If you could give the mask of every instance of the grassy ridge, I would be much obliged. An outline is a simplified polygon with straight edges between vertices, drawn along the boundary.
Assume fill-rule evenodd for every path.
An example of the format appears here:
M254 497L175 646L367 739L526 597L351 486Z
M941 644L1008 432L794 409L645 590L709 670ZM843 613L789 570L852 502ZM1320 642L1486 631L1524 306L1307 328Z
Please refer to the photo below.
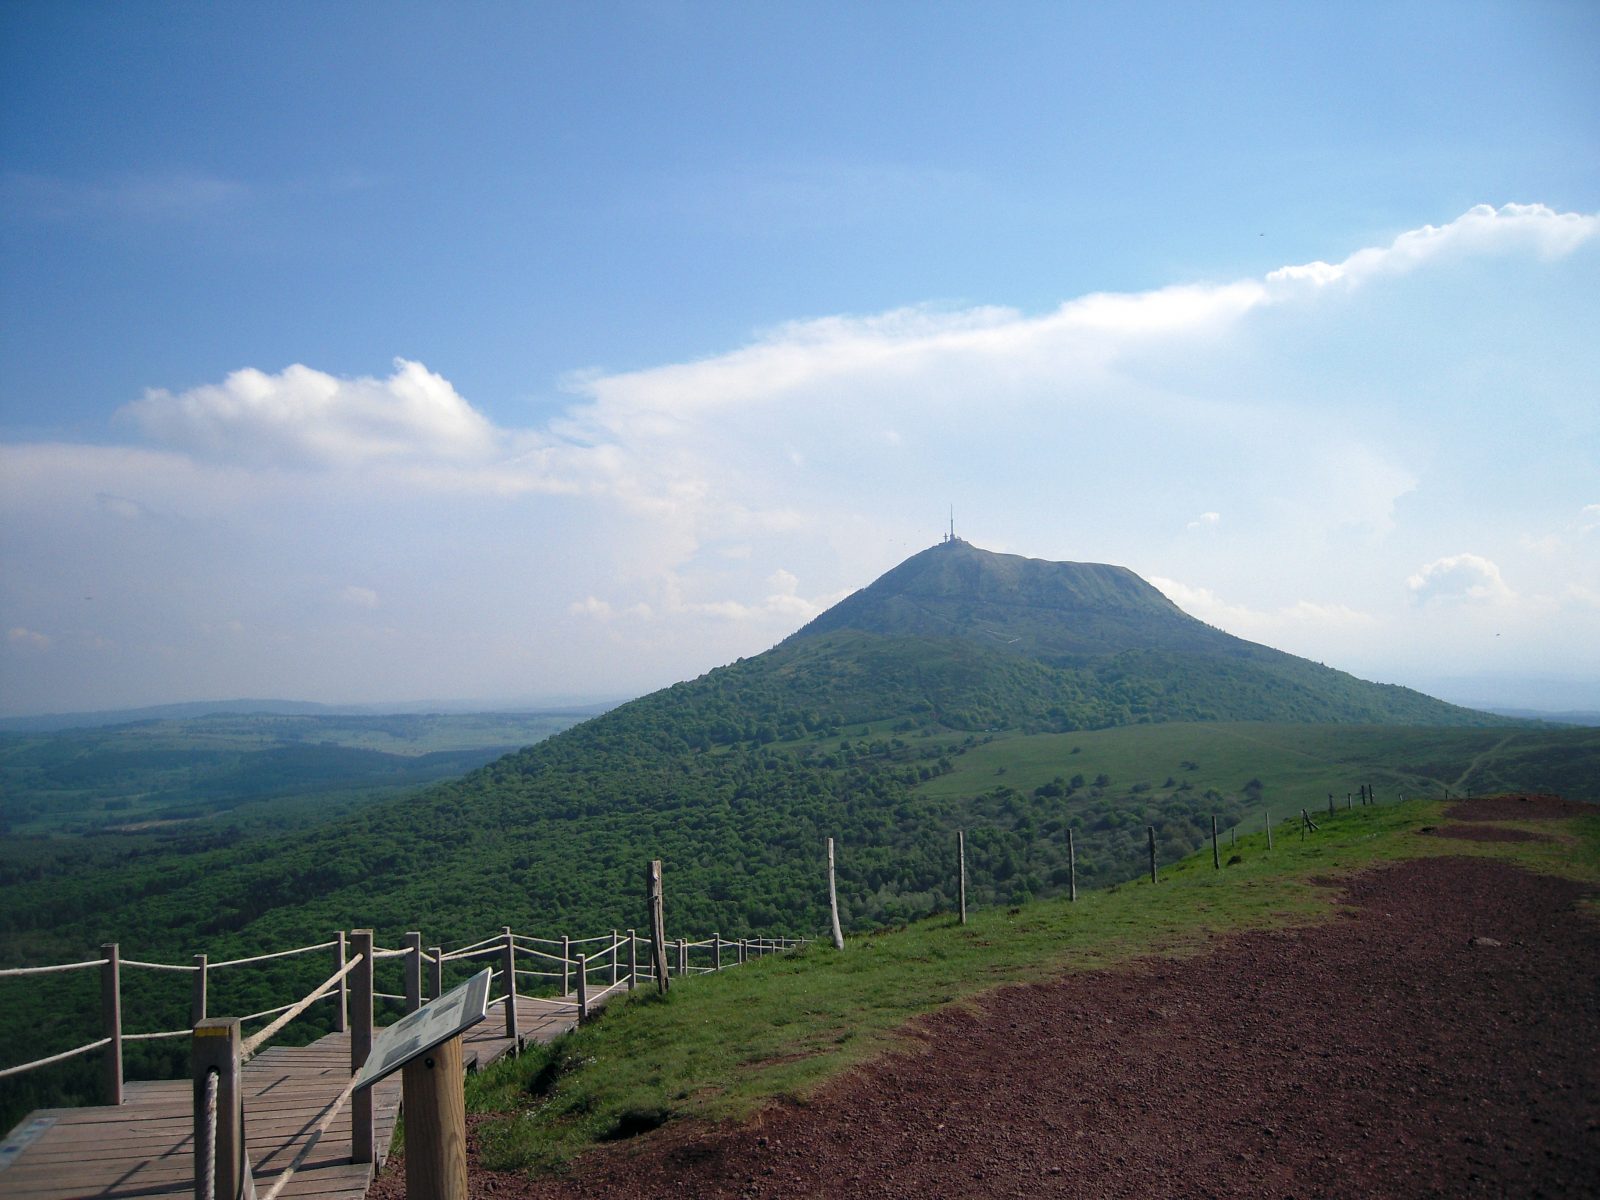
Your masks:
M1539 820L1522 826L1557 840L1514 843L1461 841L1415 836L1420 825L1443 823L1441 802L1419 801L1325 814L1321 831L1304 838L1282 827L1270 853L1263 833L1242 837L1234 850L1240 861L1216 872L1208 850L1163 869L1158 886L1140 881L1085 895L1076 904L1055 900L975 913L964 928L946 916L850 940L842 954L823 946L724 973L676 981L665 1000L643 990L609 1008L600 1019L547 1047L496 1066L469 1081L469 1107L504 1115L485 1132L488 1166L558 1170L587 1148L670 1120L734 1120L779 1097L803 1098L820 1084L898 1044L907 1019L999 986L1112 965L1150 954L1181 955L1203 952L1210 938L1233 931L1327 920L1332 914L1326 877L1398 860L1440 854L1493 856L1600 886L1600 813L1559 823Z

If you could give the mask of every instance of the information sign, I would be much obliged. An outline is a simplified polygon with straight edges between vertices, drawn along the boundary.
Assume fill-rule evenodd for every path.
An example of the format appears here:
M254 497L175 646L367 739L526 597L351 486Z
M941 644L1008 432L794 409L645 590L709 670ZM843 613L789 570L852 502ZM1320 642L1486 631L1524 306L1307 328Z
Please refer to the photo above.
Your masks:
M373 1046L356 1084L357 1091L369 1087L426 1053L485 1019L492 971L486 968L465 983L378 1032Z

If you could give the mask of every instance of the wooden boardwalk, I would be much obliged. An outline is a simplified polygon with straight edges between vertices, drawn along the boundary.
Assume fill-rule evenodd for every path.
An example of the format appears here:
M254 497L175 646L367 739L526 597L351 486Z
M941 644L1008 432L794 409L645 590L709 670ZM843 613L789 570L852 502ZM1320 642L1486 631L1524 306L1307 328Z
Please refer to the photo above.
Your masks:
M67 1200L89 1198L153 1200L194 1196L192 1085L190 1080L126 1083L124 1105L36 1110L0 1146L0 1200ZM257 1193L264 1196L311 1140L313 1145L280 1194L284 1197L361 1200L370 1185L376 1165L350 1162L351 1119L348 1104L318 1140L313 1131L349 1081L349 1034L330 1034L307 1047L269 1047L246 1065L243 1072L246 1137ZM505 1033L504 1000L490 1005L488 1018L465 1034L463 1052L469 1067L489 1064L513 1048ZM576 1011L518 997L518 1028L523 1043L549 1041L575 1025ZM375 1085L373 1111L379 1164L386 1158L401 1103L401 1080L398 1073Z

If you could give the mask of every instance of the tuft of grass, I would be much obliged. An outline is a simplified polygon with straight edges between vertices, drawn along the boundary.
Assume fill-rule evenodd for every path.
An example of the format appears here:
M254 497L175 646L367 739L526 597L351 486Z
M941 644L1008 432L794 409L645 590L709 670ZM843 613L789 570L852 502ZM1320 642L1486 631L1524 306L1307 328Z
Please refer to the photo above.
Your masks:
M736 1120L781 1097L802 1102L822 1083L891 1049L915 1050L904 1029L909 1019L948 1005L974 1002L992 988L1121 964L1140 956L1197 954L1222 933L1330 920L1338 877L1391 862L1444 854L1494 857L1600 886L1600 814L1567 820L1518 823L1544 838L1525 842L1479 842L1427 836L1419 828L1448 825L1439 802L1415 801L1401 806L1363 808L1316 816L1321 831L1304 836L1281 827L1269 853L1264 833L1241 837L1224 869L1213 869L1210 848L1162 869L1156 886L1145 878L1079 897L971 913L965 927L948 915L849 940L841 953L824 944L717 974L675 979L666 997L643 991L617 999L594 1021L552 1043L496 1064L468 1081L469 1109L504 1114L484 1128L484 1163L499 1169L561 1171L586 1148L646 1133L673 1120Z

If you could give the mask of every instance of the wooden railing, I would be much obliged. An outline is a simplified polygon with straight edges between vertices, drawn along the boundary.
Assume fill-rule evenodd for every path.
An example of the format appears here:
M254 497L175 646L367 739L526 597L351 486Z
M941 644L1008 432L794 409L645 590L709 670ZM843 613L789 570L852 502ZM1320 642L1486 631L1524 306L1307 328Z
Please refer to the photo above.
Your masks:
M375 1152L371 1091L356 1092L353 1085L373 1046L375 1004L397 1002L409 1013L442 993L446 964L487 960L495 965L490 1008L502 1006L505 1036L520 1050L518 999L570 1013L579 1024L613 993L655 981L650 941L630 929L584 938L549 939L517 934L507 925L497 934L446 952L442 947L424 947L421 932L407 932L403 947L388 949L374 945L372 930L341 931L326 942L214 963L201 953L190 963L162 963L122 958L117 942L103 945L101 958L43 966L0 969L0 978L100 970L102 1036L68 1050L1 1069L2 1079L103 1050L105 1090L111 1105L123 1104L123 1043L191 1036L191 1073L193 1078L196 1196L204 1200L238 1196L249 1168L245 1152L241 1070L274 1037L318 1003L331 1001L333 1031L350 1033L350 1078L340 1095L320 1113L300 1153L260 1200L274 1200L345 1105L352 1104L351 1161L373 1162ZM240 1017L210 1017L207 1008L211 972L332 950L333 972L298 1000ZM123 1029L122 968L191 974L190 1028L131 1034ZM725 939L714 932L709 939L673 942L672 975L709 973L806 944L806 938ZM376 990L377 963L403 958L403 992ZM269 1023L245 1037L242 1026L263 1019ZM693 951L705 951L699 964L690 959ZM537 993L558 988L554 997Z

